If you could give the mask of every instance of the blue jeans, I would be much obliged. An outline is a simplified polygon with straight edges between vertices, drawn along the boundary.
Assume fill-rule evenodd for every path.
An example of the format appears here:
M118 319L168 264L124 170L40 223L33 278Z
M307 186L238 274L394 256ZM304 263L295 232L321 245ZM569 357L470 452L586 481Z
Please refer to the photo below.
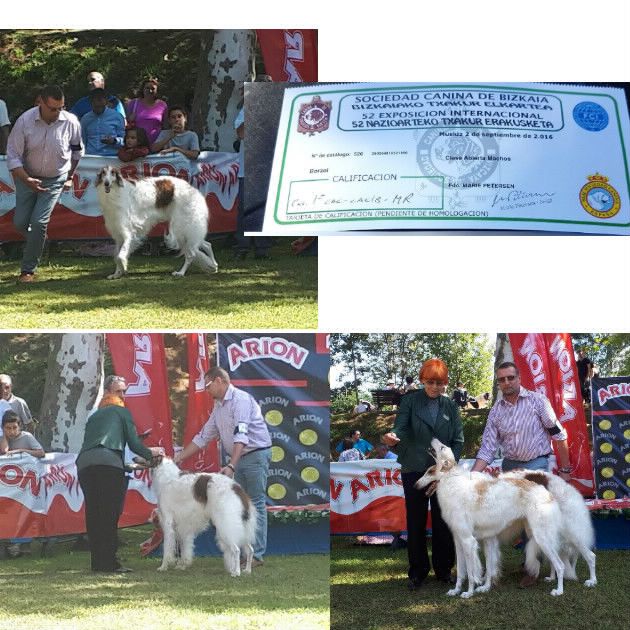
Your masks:
M41 178L41 186L49 190L45 192L35 192L20 180L15 179L16 201L13 223L16 229L25 236L26 241L21 268L22 273L33 273L38 266L45 243L48 223L54 207L63 189L63 185L67 178L65 174L58 177L48 178Z
M234 478L243 488L251 499L256 509L258 517L258 526L254 548L254 557L261 561L266 551L267 541L267 521L266 500L267 480L271 458L271 448L263 450L257 451L242 456L237 465Z
M541 456L525 462L504 458L502 464L502 471L507 472L518 468L532 470L542 470L547 471L549 466L549 456ZM521 536L524 548L527 545L528 538L524 530L522 531Z
M507 472L518 468L532 470L542 470L547 471L549 463L549 456L541 456L526 462L504 458L502 464L502 471Z

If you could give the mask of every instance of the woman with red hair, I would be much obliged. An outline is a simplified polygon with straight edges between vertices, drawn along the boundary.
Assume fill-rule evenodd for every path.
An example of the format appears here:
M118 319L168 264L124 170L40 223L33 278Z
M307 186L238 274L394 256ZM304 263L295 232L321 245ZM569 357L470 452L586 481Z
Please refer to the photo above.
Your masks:
M448 527L442 518L437 493L427 497L424 490L415 489L414 484L434 462L429 453L430 443L434 437L452 449L456 459L460 457L464 443L462 422L457 405L448 397L443 395L448 381L448 368L441 359L431 358L423 364L419 373L422 389L410 392L402 397L393 430L382 437L382 442L388 445L397 454L401 469L405 500L408 538L409 578L409 589L414 590L420 587L430 570L430 565L426 537L426 524L429 501L431 505L432 527L432 565L437 580L454 584L451 572L455 562L455 551L453 539Z

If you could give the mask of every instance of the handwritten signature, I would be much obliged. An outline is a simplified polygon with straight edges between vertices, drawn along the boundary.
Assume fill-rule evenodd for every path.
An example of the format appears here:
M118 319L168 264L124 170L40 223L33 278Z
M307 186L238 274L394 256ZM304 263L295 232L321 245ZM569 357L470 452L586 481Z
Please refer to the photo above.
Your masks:
M492 208L501 203L512 203L517 201L538 199L540 201L544 200L546 201L555 196L556 192L529 192L517 190L513 190L506 195L496 194L492 203Z

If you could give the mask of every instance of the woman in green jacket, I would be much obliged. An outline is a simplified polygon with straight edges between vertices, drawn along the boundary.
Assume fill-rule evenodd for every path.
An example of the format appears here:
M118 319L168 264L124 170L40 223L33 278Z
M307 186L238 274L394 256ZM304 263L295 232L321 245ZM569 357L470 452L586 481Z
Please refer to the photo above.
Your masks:
M90 545L92 571L125 573L131 570L121 566L116 556L117 546L117 529L126 490L123 456L126 444L135 453L148 460L152 459L154 452L143 445L137 434L130 412L124 407L125 381L123 377L109 376L105 382L106 393L97 410L88 418L83 444L77 459L78 478L85 500L86 527Z
M437 579L448 583L452 582L451 571L455 562L455 552L453 539L448 527L442 518L439 503L435 492L429 499L424 492L414 488L414 484L434 462L429 452L431 439L435 437L453 450L456 460L460 457L463 446L463 429L458 407L450 398L442 395L448 382L448 368L442 360L433 358L422 364L419 377L424 389L410 392L402 397L392 432L383 435L382 441L394 450L400 463L405 499L408 539L409 577L409 587L412 591L418 588L429 573L430 567L426 538L426 524L429 500L431 505L432 531L432 564Z

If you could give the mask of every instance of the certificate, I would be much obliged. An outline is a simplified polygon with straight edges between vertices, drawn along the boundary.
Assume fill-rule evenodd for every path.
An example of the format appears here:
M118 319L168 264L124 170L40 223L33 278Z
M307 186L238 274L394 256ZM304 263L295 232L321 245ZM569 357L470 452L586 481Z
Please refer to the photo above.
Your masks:
M627 150L630 143L630 123L623 89L543 84L370 84L362 83L286 88L282 107L263 228L264 233L311 235L352 230L528 230L599 234L630 234L630 185Z

